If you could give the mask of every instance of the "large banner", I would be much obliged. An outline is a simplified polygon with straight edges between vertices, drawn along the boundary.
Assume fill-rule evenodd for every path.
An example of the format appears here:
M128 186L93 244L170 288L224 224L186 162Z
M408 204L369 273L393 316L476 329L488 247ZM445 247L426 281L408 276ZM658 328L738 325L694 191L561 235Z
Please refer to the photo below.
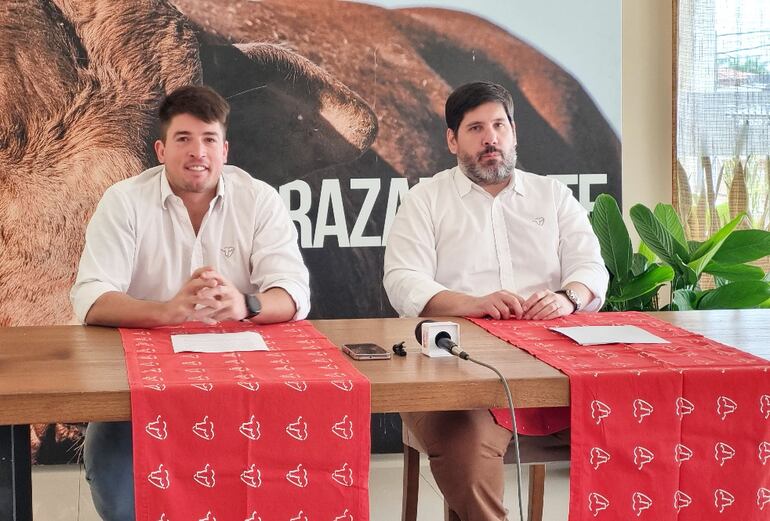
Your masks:
M0 13L0 326L72 323L73 317L68 298L82 247L85 227L105 188L156 163L151 144L156 139L155 110L162 95L186 83L208 83L231 102L230 161L278 188L297 226L304 259L311 270L312 318L393 316L381 285L384 244L400 200L411 185L457 163L446 147L443 108L447 95L461 83L483 79L502 83L514 96L520 168L560 177L588 209L598 193L608 192L620 199L620 0L604 0L578 5L555 0L541 2L448 0L430 3L431 7L407 7L397 0L366 3L328 0L262 0L4 0ZM72 430L60 427L57 436L71 438Z

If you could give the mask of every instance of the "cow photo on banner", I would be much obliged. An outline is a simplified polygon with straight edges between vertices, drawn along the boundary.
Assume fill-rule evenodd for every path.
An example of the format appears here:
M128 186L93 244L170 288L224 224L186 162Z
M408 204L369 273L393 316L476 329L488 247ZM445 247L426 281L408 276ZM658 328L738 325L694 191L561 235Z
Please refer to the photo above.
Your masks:
M257 2L227 0L3 0L0 11L0 326L74 324L68 294L75 276L88 220L106 188L157 163L151 145L157 139L156 108L163 95L185 84L210 84L232 105L229 161L278 189L297 227L302 254L311 272L312 318L395 316L381 285L384 244L401 197L418 181L457 163L446 147L443 105L450 91L467 81L488 80L502 84L513 94L518 138L518 167L535 173L559 176L589 210L597 194L607 192L621 199L620 115L620 0L604 0L576 5L559 1L379 0L368 3L332 0L265 0ZM33 446L38 462L71 460L80 428L68 425L34 427ZM397 430L396 421L378 420L381 430ZM390 445L401 447L399 434Z

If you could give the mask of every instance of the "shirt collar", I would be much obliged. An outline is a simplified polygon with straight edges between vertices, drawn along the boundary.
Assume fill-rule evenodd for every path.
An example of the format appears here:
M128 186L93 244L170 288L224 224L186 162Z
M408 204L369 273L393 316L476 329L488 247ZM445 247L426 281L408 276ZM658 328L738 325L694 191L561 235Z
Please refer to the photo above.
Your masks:
M166 202L169 197L175 195L171 188L166 175L165 167L161 170L160 183L160 188L161 204L163 209L166 210ZM210 204L211 208L219 200L224 200L225 192L225 174L224 167L218 181L216 193Z
M462 198L472 190L478 190L486 194L489 194L483 188L472 181L463 173L459 166L455 167L453 177L459 194ZM523 181L523 176L519 175L518 169L514 169L509 183L498 195L503 194L507 192L512 191L519 195L525 196L525 189Z

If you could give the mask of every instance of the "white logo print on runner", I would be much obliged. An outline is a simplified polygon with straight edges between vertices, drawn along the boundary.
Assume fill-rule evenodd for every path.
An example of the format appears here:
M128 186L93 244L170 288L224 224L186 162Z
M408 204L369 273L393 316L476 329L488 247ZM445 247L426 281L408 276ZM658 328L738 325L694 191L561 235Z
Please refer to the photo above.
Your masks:
M683 492L678 490L674 495L674 507L678 513L684 508L689 507L692 501L691 497Z
M286 430L287 434L300 441L304 441L308 438L307 423L302 420L302 416L300 416L293 422L288 424L285 430Z
M676 413L680 418L686 415L688 415L694 412L695 406L688 400L682 397L678 397L676 401Z
M250 391L255 391L259 390L259 383L257 382L244 382L240 381L236 384Z
M691 459L693 455L692 450L685 446L681 444L677 444L675 448L675 461L681 465L682 462L687 461Z
M212 391L214 387L213 384L207 383L203 383L205 384L191 384L191 386L207 392L208 392Z
M262 521L262 517L258 516L256 511L253 511L250 517L247 518L243 521Z
M637 517L641 516L642 512L650 508L653 504L652 499L640 492L635 492L632 497L632 510L636 513Z
M611 413L611 408L607 405L600 401L596 400L591 402L591 411L592 417L596 422L597 425L600 424L603 419L608 417Z
M193 425L192 430L196 435L205 440L211 440L215 437L214 428L214 424L210 421L208 416L205 416L202 421L198 422Z
M599 466L609 461L611 457L609 453L598 447L593 447L590 452L590 462L594 469L594 470L598 470Z
M289 482L298 487L303 488L308 485L308 481L307 472L303 465L299 464L295 469L291 470L286 474L286 478Z
M343 419L333 425L331 430L334 434L343 439L349 440L353 438L353 425L351 421L346 414Z
M349 487L353 485L353 475L352 470L346 462L340 469L336 469L332 474L332 478L341 485Z
M158 521L169 521L168 517L167 519L165 513L162 513L162 514Z
M261 478L261 471L255 468L255 464L252 464L249 469L243 471L240 476L241 481L250 487L254 488L258 488L262 485Z
M594 492L589 495L589 502L588 507L590 511L596 518L600 512L607 509L610 504L608 499L601 495Z
M770 418L770 395L764 394L760 399L760 411L766 420Z
M306 516L302 510L300 510L296 516L291 518L289 521L309 521L308 517Z
M334 521L354 521L352 514L350 514L348 509L345 509L345 510L342 515L338 516L334 518Z
M734 413L737 408L737 403L731 399L725 396L720 396L717 401L717 412L720 417L724 421L728 415Z
M163 468L163 464L161 464L157 470L151 472L147 477L149 482L156 487L164 490L170 488L170 480L168 471Z
M636 446L633 451L634 457L634 464L637 465L638 470L642 470L642 467L646 464L650 463L654 458L654 453L648 449L640 446Z
M639 421L637 422L641 424L644 419L652 414L654 410L653 406L644 400L640 399L636 399L633 403L633 412L634 416Z
M253 441L257 440L261 437L260 426L260 422L255 420L255 415L252 415L250 419L240 425L239 429L240 433L249 439Z
M351 380L339 381L341 380L330 381L336 387L344 391L348 392L352 390L353 388L353 383Z
M758 449L758 455L759 459L764 466L770 458L770 442L764 441L759 444Z
M302 392L306 391L307 387L307 385L305 381L287 381L289 382L284 382L286 385L293 389L297 391Z
M722 489L716 489L714 493L715 501L715 506L719 511L720 514L724 512L725 508L731 506L734 502L734 496L728 492Z
M722 442L718 442L715 446L715 459L720 463L720 467L724 465L725 461L732 459L735 455L735 451L734 448L727 444Z
M210 464L206 464L205 468L196 472L193 477L196 482L203 486L208 488L212 488L216 485L215 477L215 473Z
M770 504L770 490L764 487L757 490L757 498L756 502L760 510L764 510L764 507L768 504Z
M159 440L165 440L167 437L167 425L165 421L161 419L161 415L158 415L155 421L152 421L147 424L145 429L148 434L153 437Z
M197 521L217 521L216 517L213 515L211 511L208 511L206 515L202 518L201 518Z

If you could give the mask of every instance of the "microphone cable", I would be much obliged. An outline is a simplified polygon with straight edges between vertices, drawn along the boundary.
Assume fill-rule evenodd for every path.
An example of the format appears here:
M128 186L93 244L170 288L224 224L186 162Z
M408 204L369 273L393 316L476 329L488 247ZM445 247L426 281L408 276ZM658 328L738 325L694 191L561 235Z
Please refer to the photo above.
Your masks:
M447 351L453 355L461 359L470 361L476 364L491 370L497 375L502 384L505 391L508 404L512 419L512 426L514 446L514 453L517 470L517 489L520 521L524 521L520 448L512 396L509 385L500 371L491 365L471 357L468 353L464 351L453 341L448 333L442 331L437 334L435 338L435 342L438 347ZM417 326L415 333L418 342L421 342L421 333L423 325L427 323L434 322L433 320L423 320Z
M503 385L506 395L512 419L512 423L514 446L514 453L517 470L517 486L519 509L519 513L520 521L524 521L522 493L522 483L521 462L519 440L517 430L516 415L515 417L512 395L508 383L499 370L487 363L475 359L463 351L467 358L454 355L477 364L491 370L496 374Z

